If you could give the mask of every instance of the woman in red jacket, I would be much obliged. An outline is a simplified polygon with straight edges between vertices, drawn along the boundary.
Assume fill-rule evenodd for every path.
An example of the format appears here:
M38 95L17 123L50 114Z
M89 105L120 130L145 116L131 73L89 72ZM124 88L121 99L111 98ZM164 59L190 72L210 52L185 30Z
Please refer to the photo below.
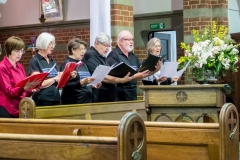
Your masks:
M4 47L6 55L2 61L0 63L0 118L17 118L19 114L19 104L21 99L27 96L31 96L32 94L32 90L29 90L37 85L41 82L35 81L26 83L26 84L23 88L17 87L15 87L16 84L22 80L26 78L26 76L24 68L18 61L20 60L22 56L25 52L25 45L23 41L19 38L14 36L12 36L5 41Z

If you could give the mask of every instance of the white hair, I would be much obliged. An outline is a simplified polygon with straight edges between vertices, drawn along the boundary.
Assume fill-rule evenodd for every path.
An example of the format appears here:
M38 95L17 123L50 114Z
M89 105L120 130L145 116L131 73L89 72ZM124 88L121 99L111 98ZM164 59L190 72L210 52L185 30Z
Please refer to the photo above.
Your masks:
M36 48L38 48L40 50L47 50L48 45L52 42L55 43L55 37L51 34L46 32L42 32L44 33L41 33L38 37L36 41Z
M118 35L118 41L117 42L119 46L120 39L121 39L126 36L126 34L130 33L132 35L130 31L126 30L121 31Z
M99 43L97 42L110 44L112 43L112 40L110 36L105 33L102 32L98 34L95 39L95 43Z

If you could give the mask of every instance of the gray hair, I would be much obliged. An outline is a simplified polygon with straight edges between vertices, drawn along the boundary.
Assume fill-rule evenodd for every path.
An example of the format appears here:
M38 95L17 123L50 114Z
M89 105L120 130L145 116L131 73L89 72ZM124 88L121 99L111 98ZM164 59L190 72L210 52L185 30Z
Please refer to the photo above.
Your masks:
M97 42L101 43L105 43L110 44L112 43L112 40L110 36L105 33L102 32L98 34L95 39L95 43L99 43Z
M125 33L130 33L131 35L131 32L127 30L125 30L121 31L118 35L118 38L117 43L119 44L120 39L121 39L127 34Z
M47 50L47 48L50 43L51 42L55 43L55 37L51 34L46 32L42 32L44 33L41 33L38 37L36 41L36 48L38 48L40 50Z
M146 46L146 49L148 53L151 53L153 48L155 47L155 43L158 42L159 42L162 47L161 42L161 40L159 38L153 37L155 38L151 38L148 42Z

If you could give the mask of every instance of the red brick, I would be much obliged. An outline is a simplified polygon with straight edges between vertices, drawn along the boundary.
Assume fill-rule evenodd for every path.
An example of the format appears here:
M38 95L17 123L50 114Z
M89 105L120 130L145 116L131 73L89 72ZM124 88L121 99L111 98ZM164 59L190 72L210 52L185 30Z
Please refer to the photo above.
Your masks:
M120 20L120 21L124 20L125 17L121 15L115 15L110 17L113 18L110 20Z
M192 24L191 22L184 22L184 27L188 27L193 25Z
M111 21L111 25L114 26L121 26L122 24L122 22L120 21Z
M200 4L200 1L198 0L191 0L190 2L189 0L189 5L196 5Z
M183 6L188 6L189 5L189 1L183 1Z
M128 6L128 10L130 11L133 11L133 6Z
M116 4L111 4L111 9L118 9L122 10L122 5Z
M133 11L129 11L129 16L133 16Z
M184 10L191 9L193 8L190 6L183 6L183 8Z
M122 10L124 10L128 11L128 6L124 5L122 6Z
M121 15L126 16L130 16L129 11L127 11L121 10Z
M120 14L120 10L118 9L112 9L111 11L111 15L119 15Z

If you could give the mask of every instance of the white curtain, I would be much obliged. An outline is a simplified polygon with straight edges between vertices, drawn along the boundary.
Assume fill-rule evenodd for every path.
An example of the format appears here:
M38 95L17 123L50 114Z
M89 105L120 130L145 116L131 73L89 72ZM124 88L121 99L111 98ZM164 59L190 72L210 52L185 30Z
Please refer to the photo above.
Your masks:
M111 21L110 14L110 0L90 0L90 46L93 46L96 36L101 32L103 32L107 34L111 37L111 24L110 19Z

